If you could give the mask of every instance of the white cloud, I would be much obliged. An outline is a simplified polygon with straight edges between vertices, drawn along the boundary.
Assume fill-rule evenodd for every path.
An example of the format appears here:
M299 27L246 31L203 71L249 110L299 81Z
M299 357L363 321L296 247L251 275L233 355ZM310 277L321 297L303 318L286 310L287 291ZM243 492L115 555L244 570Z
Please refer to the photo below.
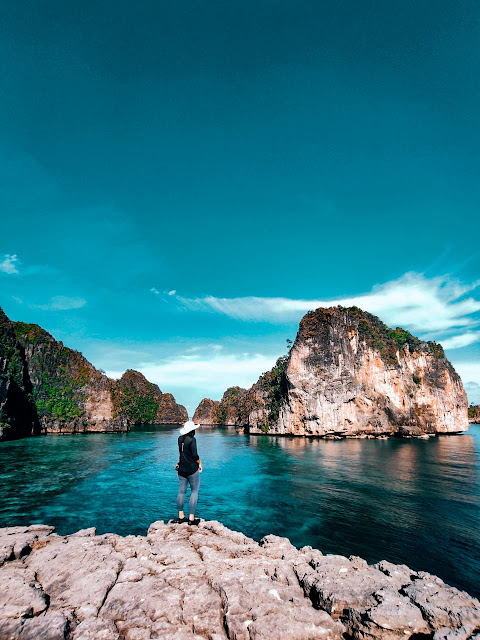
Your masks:
M474 322L470 315L480 311L480 301L466 295L472 292L479 283L467 285L453 280L448 276L428 278L422 274L411 272L396 280L375 286L370 293L328 300L324 299L293 299L280 297L274 298L257 297L219 298L211 296L192 298L176 297L185 308L196 311L221 313L235 319L246 321L260 321L272 323L298 321L307 311L322 307L341 305L346 307L354 305L377 315L390 326L401 326L422 334L444 332L455 328L471 326Z
M176 290L174 289L169 291L168 290L168 295L171 296L175 295L176 294Z
M446 349L450 350L465 347L480 341L480 331L474 332L469 332L450 337L446 339L442 340L442 346Z
M49 303L41 305L37 305L38 308L45 310L64 310L77 309L82 307L86 305L87 301L85 299L78 297L56 296L51 299Z
M150 290L153 294L158 295L160 292L154 287L153 286Z
M220 349L216 349L213 356L191 353L178 355L173 358L165 360L159 363L143 363L136 368L145 375L147 379L158 384L162 390L168 391L168 387L209 389L210 395L220 397L228 387L233 386L250 387L264 371L270 370L277 358L257 353L229 354L223 354ZM119 378L123 372L115 371L107 371L107 375L114 378Z
M0 264L0 271L7 274L19 274L17 267L20 261L16 254L3 254L3 260Z

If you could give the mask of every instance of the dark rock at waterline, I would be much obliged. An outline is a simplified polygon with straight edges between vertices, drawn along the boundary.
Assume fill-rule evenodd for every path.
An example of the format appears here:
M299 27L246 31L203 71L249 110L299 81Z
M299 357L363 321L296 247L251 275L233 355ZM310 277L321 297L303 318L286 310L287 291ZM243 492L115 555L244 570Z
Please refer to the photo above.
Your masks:
M309 546L298 550L285 538L269 535L259 543L214 521L202 521L198 527L158 523L152 524L146 536L95 535L95 529L86 529L69 536L58 536L51 527L40 525L0 529L0 638L38 638L54 640L104 639L113 640L144 638L168 640L224 640L340 640L345 637L360 640L391 640L429 638L436 640L474 640L480 628L480 602L465 593L451 587L435 576L383 561L370 567L362 558L325 555Z
M0 439L15 439L40 433L40 426L32 394L33 390L26 361L23 347L17 340L12 324L0 308Z

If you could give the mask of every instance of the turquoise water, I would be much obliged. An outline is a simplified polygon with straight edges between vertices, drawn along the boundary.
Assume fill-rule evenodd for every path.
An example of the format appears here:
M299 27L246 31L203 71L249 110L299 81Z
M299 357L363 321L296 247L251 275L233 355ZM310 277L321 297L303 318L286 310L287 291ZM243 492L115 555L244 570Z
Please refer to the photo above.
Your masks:
M208 519L215 519L256 539L270 533L289 537L296 546L311 545L326 553L355 554L373 562L384 559L436 573L446 581L479 596L480 548L480 426L472 426L468 434L423 440L329 440L238 435L234 430L204 429L197 432L198 449L204 465L196 515ZM40 522L54 525L61 535L94 525L99 533L145 534L151 521L174 517L178 482L174 468L177 458L177 427L148 425L126 434L90 434L75 436L50 436L0 443L0 527Z

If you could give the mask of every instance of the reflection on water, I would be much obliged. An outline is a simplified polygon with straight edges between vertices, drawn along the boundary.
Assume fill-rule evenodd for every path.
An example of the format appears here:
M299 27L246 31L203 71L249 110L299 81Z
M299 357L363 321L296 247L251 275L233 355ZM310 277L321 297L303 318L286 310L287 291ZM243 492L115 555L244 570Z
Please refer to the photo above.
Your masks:
M311 545L326 553L355 554L374 562L383 558L440 575L445 580L480 596L477 578L480 567L480 494L479 469L480 427L473 426L468 435L439 437L428 440L402 439L380 440L331 440L239 435L233 430L205 429L197 432L198 449L204 463L197 514L208 519L216 519L257 539L270 532L289 537L296 546ZM127 434L90 434L79 436L50 436L0 444L0 527L39 521L55 525L60 534L95 525L99 532L112 531L122 534L144 534L152 521L174 516L177 478L173 468L177 458L177 428L172 426L144 427Z

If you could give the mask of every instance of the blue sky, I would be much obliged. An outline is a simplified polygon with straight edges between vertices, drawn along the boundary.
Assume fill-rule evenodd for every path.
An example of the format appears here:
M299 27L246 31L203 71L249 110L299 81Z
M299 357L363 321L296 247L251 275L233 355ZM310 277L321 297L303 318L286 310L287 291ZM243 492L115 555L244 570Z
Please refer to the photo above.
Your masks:
M419 336L440 340L463 379L471 401L480 402L480 269L479 216L480 10L476 2L265 2L45 2L35 5L20 0L3 8L0 26L0 304L12 319L36 322L112 375L134 367L178 398L192 413L202 396L218 398L229 384L249 385L285 351L285 340L294 338L298 321L307 310L319 305L356 303L393 325L404 326Z

